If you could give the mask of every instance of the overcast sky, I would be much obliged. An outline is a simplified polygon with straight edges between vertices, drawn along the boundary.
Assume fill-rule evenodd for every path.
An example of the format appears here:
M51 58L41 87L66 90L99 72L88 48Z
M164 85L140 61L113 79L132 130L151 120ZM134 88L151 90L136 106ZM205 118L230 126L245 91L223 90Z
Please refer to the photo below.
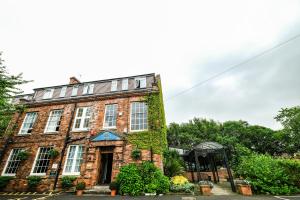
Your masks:
M221 121L242 119L254 124L262 125L278 129L279 125L273 118L282 107L300 105L300 38L292 41L270 53L189 91L182 95L169 99L174 95L220 72L284 41L300 33L300 0L273 0L199 1L152 0L148 1L139 0L81 1L60 1L0 0L0 49L11 73L23 72L25 79L35 81L21 87L27 93L31 93L33 88L67 83L70 76L76 76L82 81L88 81L155 72L161 74L165 103L167 122L186 122L194 117L209 118Z

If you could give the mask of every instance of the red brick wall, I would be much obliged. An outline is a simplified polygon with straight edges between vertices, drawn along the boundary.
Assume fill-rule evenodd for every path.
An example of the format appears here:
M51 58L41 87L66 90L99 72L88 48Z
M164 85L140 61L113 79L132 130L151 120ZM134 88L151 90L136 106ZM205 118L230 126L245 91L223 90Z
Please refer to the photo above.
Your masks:
M1 174L10 153L13 148L26 148L31 154L28 160L22 162L22 163L17 171L16 178L12 181L10 183L7 188L8 191L25 191L27 188L27 183L26 178L30 175L31 169L39 147L48 146L53 146L60 151L63 149L65 139L75 104L68 104L53 105L48 105L28 108L25 112L38 112L38 116L36 122L30 135L17 135L25 117L26 113L22 114L16 123L18 127L14 134L13 140L13 144L9 145L0 166L0 172ZM74 142L71 144L84 144L86 151L83 158L84 162L81 167L81 178L83 178L87 184L87 187L91 187L96 184L99 170L99 155L97 145L89 142L89 138L92 137L91 132L98 133L103 130L103 126L105 109L105 104L118 103L117 127L114 131L122 135L130 129L130 102L143 100L141 97L129 97L127 98L120 98L77 103L77 107L90 106L92 107L92 115L90 121L90 131L76 132L71 131L71 139L85 137L85 139ZM112 179L114 180L121 166L131 162L134 162L131 157L132 146L128 142L119 141L112 143L106 142L102 144L98 144L98 146L103 146L114 145L114 160L112 172ZM60 129L57 134L44 134L44 131L51 109L64 109L62 117ZM51 161L47 173L42 182L39 186L38 190L41 191L52 189L54 178L49 178L49 174L53 163L59 163L60 155L58 157ZM161 155L153 154L154 162L158 167L162 168L162 160ZM150 160L150 151L146 150L142 150L142 160ZM66 149L62 164L61 174L65 163L67 149ZM17 115L14 116L14 122L17 118Z

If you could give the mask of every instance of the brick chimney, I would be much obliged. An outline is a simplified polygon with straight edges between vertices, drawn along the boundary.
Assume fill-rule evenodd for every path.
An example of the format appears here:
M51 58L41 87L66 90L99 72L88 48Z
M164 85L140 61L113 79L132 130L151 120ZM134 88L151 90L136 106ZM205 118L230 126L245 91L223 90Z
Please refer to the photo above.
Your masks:
M74 77L70 77L69 84L76 84L81 82L77 79L77 78L73 76Z

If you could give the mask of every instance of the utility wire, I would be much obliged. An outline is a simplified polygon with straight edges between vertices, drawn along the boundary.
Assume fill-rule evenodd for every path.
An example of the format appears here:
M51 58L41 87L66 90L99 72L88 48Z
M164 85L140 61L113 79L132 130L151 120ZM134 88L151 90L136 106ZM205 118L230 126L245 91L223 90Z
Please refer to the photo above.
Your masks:
M268 49L256 55L231 67L204 80L197 83L191 87L184 90L166 99L166 101L168 101L175 98L176 97L184 94L195 88L200 86L212 80L217 78L226 73L244 65L245 64L251 62L251 61L263 56L268 53L276 49L281 47L286 44L300 37L300 34L297 35L291 38Z

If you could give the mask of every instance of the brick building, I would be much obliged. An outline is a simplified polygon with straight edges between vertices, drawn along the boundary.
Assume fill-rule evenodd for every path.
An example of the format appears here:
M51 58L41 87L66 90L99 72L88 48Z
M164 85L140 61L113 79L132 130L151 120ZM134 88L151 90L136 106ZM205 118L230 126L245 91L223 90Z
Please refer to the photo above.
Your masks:
M0 169L1 176L14 176L6 188L7 191L24 191L28 190L27 181L27 176L42 176L42 181L38 187L38 191L45 191L60 187L60 180L62 176L73 175L86 182L87 188L91 188L96 185L107 184L114 180L121 166L133 162L141 162L145 160L152 160L158 168L162 168L162 159L161 150L166 144L165 126L160 80L160 76L153 74L146 74L142 75L103 80L82 83L74 77L70 78L69 84L35 89L33 94L17 96L13 103L26 105L26 110L15 114L8 128L12 133L0 139L3 153ZM152 105L155 109L150 110L148 99L152 94L160 100L162 104ZM25 160L21 160L18 153L22 151L29 152L29 157ZM140 158L132 159L132 150L138 150L141 154ZM49 153L51 149L58 151L59 155L52 158ZM153 115L158 119L150 119ZM143 135L139 141L139 134Z

